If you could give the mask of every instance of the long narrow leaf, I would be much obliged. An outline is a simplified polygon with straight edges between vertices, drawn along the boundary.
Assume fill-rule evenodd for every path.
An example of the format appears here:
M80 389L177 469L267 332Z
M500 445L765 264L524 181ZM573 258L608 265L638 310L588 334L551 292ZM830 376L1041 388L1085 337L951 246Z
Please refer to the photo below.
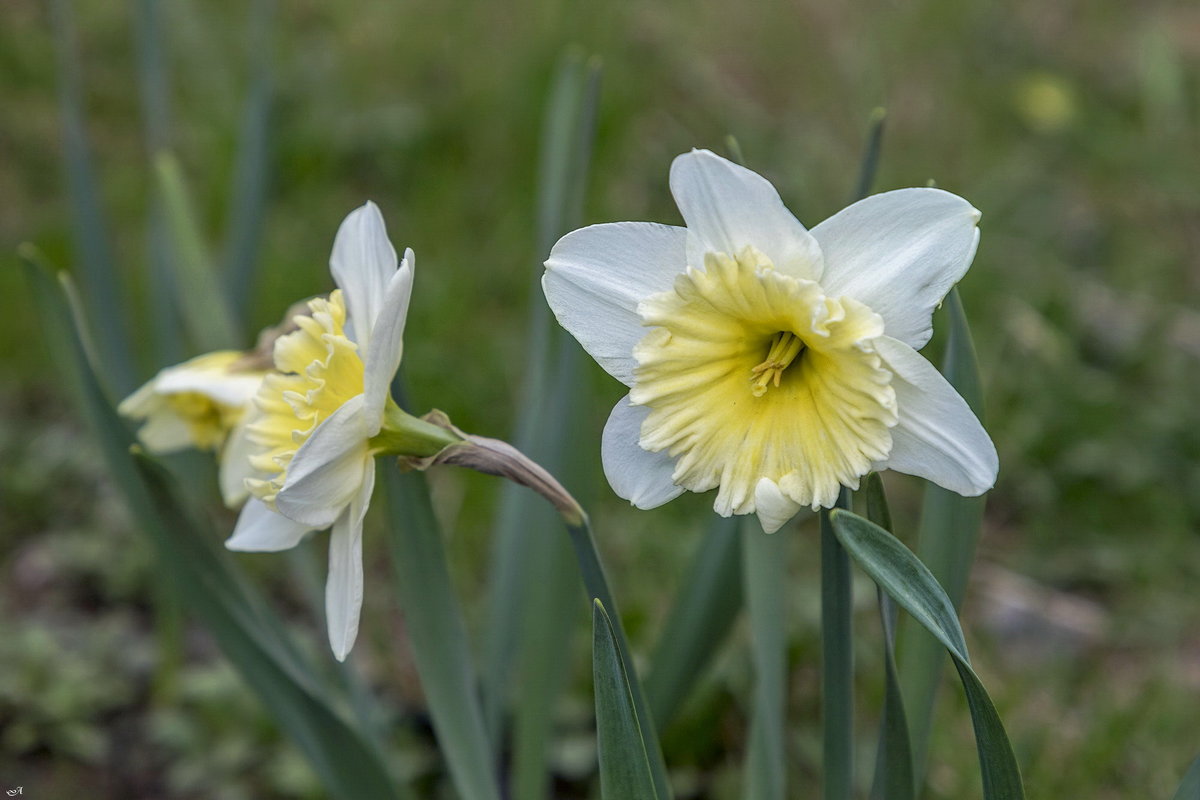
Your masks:
M885 666L885 702L881 720L874 779L871 794L872 800L912 800L915 796L915 784L913 772L910 735L894 652L895 629L897 616L895 604L881 588L877 588L878 604L883 632L883 651ZM866 518L885 530L892 531L892 521L881 478L878 473L871 473L865 479L861 490L854 499L860 501Z
M459 795L465 800L499 800L500 794L484 726L465 624L451 584L437 522L434 518L423 476L418 473L402 474L393 459L379 465L389 513L389 537L398 598L405 615L407 632L439 744Z
M643 721L642 730L646 751L654 781L656 796L662 800L670 800L672 794L655 725L649 714L649 710L642 687L632 660L628 643L616 604L611 592L593 539L589 521L585 518L577 524L567 521L567 528L588 595L593 600L598 600L607 611L611 610L610 620L617 645L628 680L634 708L639 719Z
M985 501L983 497L964 497L930 483L925 489L916 550L918 556L944 587L955 608L960 608L963 599L981 528ZM920 784L924 772L935 704L945 659L940 646L914 620L904 619L899 636L899 666L911 731L916 775ZM949 330L941 371L968 403L979 418L983 420L982 392L974 349L968 325L958 293L953 289L944 303Z
M597 744L602 800L658 800L646 752L642 727L632 699L629 681L616 635L602 603L596 599L593 608L593 668L597 730Z
M830 516L835 534L852 557L890 596L939 641L952 657L965 691L975 733L985 800L1021 800L1024 795L1019 769L1010 743L992 701L971 666L964 637L951 600L932 574L906 546L888 532L868 520L843 510L834 510Z
M160 193L155 193L150 205L147 235L146 284L148 288L149 316L153 330L152 343L155 364L173 364L183 360L186 355L176 303L174 255ZM134 6L135 35L138 54L137 66L144 134L147 152L153 153L165 150L169 147L170 98L165 49L167 39L163 22L163 4L157 0L137 0Z
M242 337L209 255L178 161L170 153L162 152L155 157L155 170L173 241L173 249L178 255L176 284L180 293L177 303L193 345L198 349L207 351L238 347L243 344Z
M751 647L755 678L751 727L747 751L744 797L748 800L782 800L786 795L785 711L786 707L786 640L784 619L787 536L765 535L754 522L742 526L741 532L746 600L751 632Z
M283 633L283 624L239 576L212 531L202 530L196 514L181 501L168 474L155 463L133 451L134 440L97 382L80 330L72 325L68 304L48 273L32 266L29 270L43 317L52 328L51 339L67 346L59 359L78 391L81 404L103 453L111 476L126 500L138 524L156 550L160 567L178 592L184 607L206 626L228 658L287 735L295 741L332 795L349 800L367 797L402 798L376 749L328 705L316 682L311 666L302 661Z
M648 703L655 723L662 730L670 723L730 631L742 606L742 551L738 517L723 518L714 515L707 534L699 541L655 648L645 686Z
M236 318L243 325L247 325L256 275L257 257L264 217L270 169L270 126L273 85L271 65L271 47L275 0L254 0L249 6L249 26L250 73L248 93L244 104L226 225L227 235L224 258L225 288Z
M573 558L569 542L555 531L557 524L553 510L545 503L533 502L526 523L547 533L543 540L528 542L523 572L526 584L518 656L520 684L514 729L513 764L513 794L525 800L549 795L548 757L553 734L554 711L568 676L569 661L563 654L568 651L574 622L578 621L578 573L572 568ZM582 365L576 351L563 346L558 351L558 368L552 372L551 390L537 444L543 454L541 464L572 487L590 485L592 466L566 453L564 443L578 441L585 433L579 430L581 411L591 407L583 390ZM538 500L531 494L524 503Z
M568 646L575 588L564 579L570 572L570 551L553 531L558 524L552 511L520 487L505 485L493 540L485 648L484 692L486 717L494 746L498 747L510 680L515 663L521 667L521 692L516 704L514 755L514 788L523 798L542 797L548 790L547 759L554 709L566 676L567 661L561 655ZM526 350L529 355L515 439L517 447L572 486L592 485L593 459L581 459L570 443L578 440L577 428L590 417L590 399L581 376L581 360L577 346L552 325L540 289L541 263L556 238L580 223L599 88L599 68L570 52L557 72L546 114L539 179L535 269L531 273Z
M85 287L89 317L96 326L98 344L112 390L124 394L135 387L134 355L131 348L127 325L128 313L124 303L112 245L93 168L85 122L84 97L79 60L79 49L70 0L52 0L50 7L57 59L59 108L64 140L64 161L72 212L74 247L80 268L81 283Z
M853 658L852 635L852 595L848 556L835 536L830 521L830 511L821 512L821 537L822 713L824 758L823 797L827 800L849 800L852 792L854 735L853 730ZM838 508L848 507L848 491L843 489L838 501Z

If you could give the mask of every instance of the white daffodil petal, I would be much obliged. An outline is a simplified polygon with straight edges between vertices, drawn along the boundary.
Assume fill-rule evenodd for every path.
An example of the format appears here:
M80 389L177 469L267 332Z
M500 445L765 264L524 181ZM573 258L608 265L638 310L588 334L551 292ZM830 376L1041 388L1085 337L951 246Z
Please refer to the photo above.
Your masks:
M364 415L367 423L367 436L375 436L381 429L385 406L391 383L399 367L402 356L404 327L409 308L414 275L415 257L411 249L407 249L401 265L389 281L378 316L375 320L371 336L371 347L366 356L364 381L365 385Z
M965 200L953 194L932 188L907 188L871 196L853 204L816 226L812 231L825 257L825 274L822 283L828 296L849 296L861 302L883 317L887 334L919 350L932 336L931 314L949 290L968 270L978 245L980 213Z
M269 509L263 502L252 498L245 505L239 516L233 533L225 543L226 548L233 551L250 552L275 552L290 549L300 542L311 529Z
M247 478L257 477L249 459L257 451L247 433L247 427L245 423L235 426L224 444L220 455L219 478L219 487L225 504L229 509L237 508L250 495L245 483Z
M193 443L191 431L186 421L171 412L152 415L137 432L140 443L150 452L156 454L168 453L191 447Z
M384 299L388 283L397 269L397 255L388 238L383 218L377 206L369 201L345 218L338 230L330 259L331 272L336 283L344 292L357 343L361 351L368 351L373 325Z
M628 385L632 385L635 362L632 355L633 346L647 333L636 308L644 297L672 289L674 279L686 266L687 229L651 223L623 222L595 225L574 231L560 239L550 253L542 283L546 298L558 321L609 374Z
M162 370L157 377L155 388L158 393L164 395L186 392L193 392L207 397L218 403L233 407L242 407L250 403L262 382L262 373L239 373L223 371L188 369L185 364L181 366Z
M899 412L898 424L892 429L893 447L883 467L918 476L965 496L977 496L994 485L998 469L998 456L992 441L965 401L937 370L922 356L906 344L886 335L876 341L877 351L894 374L892 382Z
M774 533L795 516L803 507L784 494L777 483L767 478L761 478L756 486L754 496L757 516L765 533L769 534Z
M329 566L326 587L326 612L329 641L335 658L343 662L356 641L363 597L362 536L363 521L373 488L375 475L374 464L372 460L365 467L359 492L334 524L330 539Z
M645 450L638 444L641 426L649 409L631 405L627 394L614 406L602 433L602 462L605 475L616 494L640 509L652 509L667 502L683 493L684 488L675 484L672 478L675 466L674 461L666 452L653 453Z
M822 251L815 239L784 205L772 184L756 173L705 150L694 150L675 158L670 171L670 188L688 228L688 265L698 269L703 267L705 253L722 253L735 256L748 246L756 248L768 257L775 267L797 278L820 281L822 274Z
M362 412L363 396L359 395L350 399L326 419L322 421L298 450L288 465L285 482L275 498L276 507L284 515L315 528L324 528L332 524L361 487L365 462L370 461L365 422Z
M140 387L134 392L121 401L117 408L118 413L123 417L142 418L149 417L161 403L156 391L156 380L152 379Z

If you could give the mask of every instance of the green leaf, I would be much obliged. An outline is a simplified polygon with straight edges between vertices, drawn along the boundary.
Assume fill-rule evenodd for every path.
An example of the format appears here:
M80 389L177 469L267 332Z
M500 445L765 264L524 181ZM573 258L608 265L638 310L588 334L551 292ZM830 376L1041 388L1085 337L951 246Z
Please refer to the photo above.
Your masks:
M594 601L598 600L606 610L611 608L609 619L628 682L634 708L638 718L643 721L642 734L657 797L663 800L670 800L672 794L657 732L646 701L644 693L631 657L628 642L615 601L612 595L597 551L588 520L585 518L579 525L567 523L567 528L588 595Z
M243 110L226 225L227 236L224 257L225 287L236 317L244 325L248 324L258 262L258 252L265 212L270 160L270 123L273 88L271 65L274 0L254 0L249 6L248 42L250 65L249 87Z
M878 525L844 510L834 510L829 516L837 538L855 560L889 596L935 637L951 655L964 687L975 733L985 800L1022 800L1024 793L1018 766L1010 743L992 701L971 666L965 641L953 604L932 573L897 539Z
M886 113L885 109L880 107L873 110L870 116L867 142L861 163L859 176L852 201L856 201L865 197L869 194L874 183L880 158Z
M49 4L57 59L59 112L61 117L65 166L71 210L75 254L78 260L81 283L86 289L87 310L99 334L98 345L106 367L105 379L113 390L123 394L135 388L135 366L116 261L91 160L90 145L85 123L84 97L79 59L79 46L70 3L66 0L54 0Z
M787 643L784 622L788 536L764 534L756 522L745 522L741 531L746 602L750 625L752 658L755 676L753 707L744 778L744 797L748 800L782 800L786 795L786 661Z
M955 608L961 607L981 528L984 505L984 497L964 497L928 482L925 489L916 550L918 556L945 589ZM904 619L899 634L899 667L912 736L914 763L919 785L924 772L935 704L945 659L939 644L914 620ZM949 329L941 371L983 421L982 390L970 332L957 289L952 289L943 305Z
M601 796L605 800L657 800L658 796L647 756L642 727L633 700L623 658L616 634L601 601L595 600L593 615L593 667Z
M1200 756L1192 762L1192 763L1174 796L1173 800L1200 800Z
M176 299L174 254L161 197L155 194L149 210L147 253L145 271L150 318L153 330L152 341L152 355L155 364L173 364L182 361L186 356L176 303ZM134 5L135 36L138 54L137 68L146 151L152 153L167 149L169 145L169 120L170 96L166 53L167 39L163 22L163 4L157 0L138 0Z
M645 688L652 717L660 729L666 728L720 648L732 627L742 606L742 551L738 517L725 518L714 515L706 535L699 542L655 647Z
M285 635L283 623L237 572L214 532L198 523L199 515L183 503L168 473L135 449L134 440L97 381L80 328L73 325L68 304L48 273L30 264L29 272L51 340L66 348L59 353L108 465L110 476L124 496L139 526L155 549L160 571L177 593L184 607L210 631L217 643L285 733L294 740L332 795L345 799L402 797L376 749L329 705L312 671ZM70 284L64 275L63 282L69 297Z
M439 744L459 795L465 800L498 800L500 794L483 720L465 624L450 578L437 522L433 514L423 474L401 473L393 458L378 464L385 491L390 522L388 537L396 579L396 592L406 620L406 629Z
M155 170L173 242L174 251L178 254L176 284L179 295L177 304L193 345L199 350L208 351L241 347L242 337L227 299L223 292L202 234L178 161L169 152L161 152L155 158Z
M881 589L877 588L878 604L884 636L885 692L884 708L881 720L874 779L871 796L875 800L912 800L915 796L915 783L907 718L894 655L896 608L890 597ZM861 491L856 494L855 501L864 507L865 517L889 532L892 526L891 517L882 481L878 473L870 473L864 481Z
M493 537L487 624L485 630L483 683L485 716L497 758L506 703L515 665L521 672L515 715L513 781L515 793L523 798L545 796L549 789L547 762L555 706L567 677L568 661L561 656L569 646L571 623L577 612L569 546L555 532L559 524L553 511L535 496L515 485L505 484ZM571 443L581 440L581 428L591 421L591 405L578 346L554 326L541 291L541 264L556 239L581 221L599 90L600 67L575 50L565 55L556 73L546 111L540 157L536 243L529 287L529 314L524 352L528 355L514 444L570 486L592 486L596 460Z
M849 800L852 792L854 736L853 729L853 687L852 588L847 555L835 535L830 523L830 512L822 509L821 518L822 705L824 771L823 778L823 797L827 800ZM837 508L846 508L849 502L849 491L842 488Z

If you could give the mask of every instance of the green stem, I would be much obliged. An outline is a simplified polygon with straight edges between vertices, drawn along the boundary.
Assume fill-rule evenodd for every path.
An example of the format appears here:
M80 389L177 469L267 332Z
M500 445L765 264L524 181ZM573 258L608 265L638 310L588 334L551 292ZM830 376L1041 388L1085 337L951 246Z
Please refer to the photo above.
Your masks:
M827 800L848 800L851 795L853 767L853 697L852 598L848 555L836 539L827 510L821 511L822 636L822 694L824 761L824 786L823 797ZM837 503L838 508L849 508L849 491L843 489Z

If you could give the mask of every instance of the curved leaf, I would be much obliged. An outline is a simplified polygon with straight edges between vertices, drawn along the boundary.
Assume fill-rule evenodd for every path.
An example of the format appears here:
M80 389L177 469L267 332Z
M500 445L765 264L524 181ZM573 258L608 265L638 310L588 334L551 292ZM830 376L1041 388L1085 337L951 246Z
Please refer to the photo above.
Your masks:
M949 652L959 673L966 695L974 728L985 796L986 800L1020 800L1024 794L1018 766L1011 745L991 699L971 667L966 645L953 605L930 571L899 540L877 525L847 511L836 509L829 514L833 529L838 539L855 560L893 600L926 628Z
M636 711L623 659L612 624L601 602L595 599L593 607L593 667L597 729L597 743L602 799L607 800L658 800L654 780L647 755L642 728Z
M929 482L924 493L916 550L920 559L944 587L955 609L961 605L980 533L985 497L964 497ZM899 666L909 717L914 755L914 767L918 776L923 774L937 693L944 665L941 646L913 620L904 619L900 630ZM982 391L972 339L957 289L952 289L943 305L949 332L940 370L968 403L979 418L983 420Z

